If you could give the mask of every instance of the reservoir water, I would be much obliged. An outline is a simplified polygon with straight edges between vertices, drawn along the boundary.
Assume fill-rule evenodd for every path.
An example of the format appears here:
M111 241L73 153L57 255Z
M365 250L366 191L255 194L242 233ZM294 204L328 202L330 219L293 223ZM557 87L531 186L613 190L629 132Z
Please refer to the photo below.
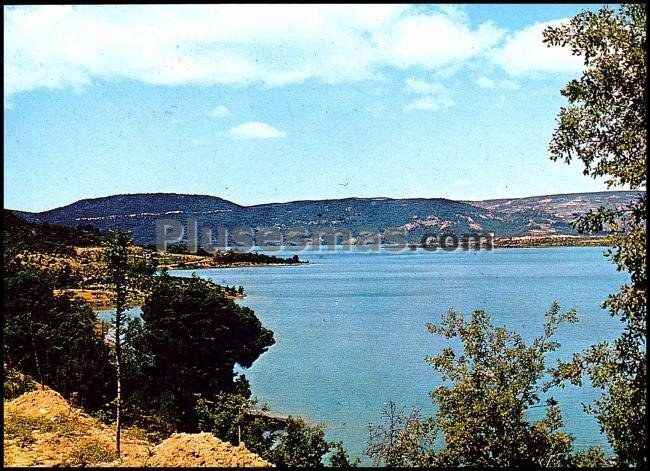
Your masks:
M325 422L329 439L342 440L353 456L361 456L367 440L369 422L379 422L382 405L391 400L406 407L419 406L425 415L435 411L428 392L440 384L440 378L425 361L425 357L438 353L449 342L428 332L424 324L438 321L452 307L467 316L475 309L484 309L496 324L520 332L527 341L541 333L545 313L553 301L559 302L562 310L576 309L581 320L578 324L562 326L556 336L562 347L552 356L566 358L599 340L611 340L619 335L622 324L600 308L601 302L628 279L603 256L604 248L553 248L499 249L491 251L427 251L377 252L329 250L299 252L300 258L311 263L304 265L173 271L177 276L189 276L193 273L221 284L244 286L248 296L239 302L254 309L263 324L274 332L276 343L245 372L254 395L274 411L306 417L310 422ZM588 387L568 387L550 392L563 409L566 430L575 436L578 449L598 443L608 448L595 419L583 412L582 405L597 397L599 392ZM292 255L296 252L268 251L275 255Z

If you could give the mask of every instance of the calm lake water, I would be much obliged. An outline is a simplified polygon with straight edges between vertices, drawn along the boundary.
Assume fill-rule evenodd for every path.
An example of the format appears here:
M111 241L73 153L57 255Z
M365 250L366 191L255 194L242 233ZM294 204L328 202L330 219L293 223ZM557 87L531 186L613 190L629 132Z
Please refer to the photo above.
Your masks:
M541 333L545 313L553 301L558 301L563 310L576 309L581 323L561 327L557 337L562 346L555 356L566 358L599 340L611 340L620 334L620 323L600 308L600 303L628 279L603 256L604 248L533 248L486 251L429 252L424 250L399 252L323 251L299 252L300 259L310 261L308 265L174 271L174 275L189 276L193 273L221 284L244 286L248 296L239 302L254 309L264 325L273 330L277 342L245 372L255 396L278 412L302 416L313 422L325 422L329 439L342 440L353 456L362 456L368 434L367 423L379 421L382 407L390 399L406 407L419 406L426 415L435 412L428 393L440 383L440 377L425 363L425 357L438 353L448 342L427 332L425 322L438 322L451 306L467 316L475 309L484 309L497 324L519 332L528 340ZM567 430L575 435L577 448L606 443L595 420L582 411L582 404L598 396L598 390L568 387L551 393L562 405ZM295 252L267 252L290 256Z

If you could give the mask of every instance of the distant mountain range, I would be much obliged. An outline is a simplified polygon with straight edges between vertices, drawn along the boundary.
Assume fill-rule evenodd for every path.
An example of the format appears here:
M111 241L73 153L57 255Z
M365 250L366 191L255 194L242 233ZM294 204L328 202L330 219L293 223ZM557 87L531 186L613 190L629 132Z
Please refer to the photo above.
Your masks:
M410 198L406 199L376 198L351 198L327 200L312 200L242 206L218 197L169 193L128 194L81 200L66 206L38 213L12 211L29 221L70 226L91 225L103 231L117 227L131 231L136 242L142 244L155 244L155 221L161 219L175 219L185 225L188 218L196 218L199 227L210 227L216 235L218 229L253 228L303 228L308 238L317 230L336 228L349 230L353 239L366 229L397 229L404 232L409 243L418 243L424 234L454 233L458 235L470 233L493 232L496 237L566 235L577 234L570 225L576 216L596 207L621 207L640 193L629 191L580 193L478 201L457 201L440 198Z

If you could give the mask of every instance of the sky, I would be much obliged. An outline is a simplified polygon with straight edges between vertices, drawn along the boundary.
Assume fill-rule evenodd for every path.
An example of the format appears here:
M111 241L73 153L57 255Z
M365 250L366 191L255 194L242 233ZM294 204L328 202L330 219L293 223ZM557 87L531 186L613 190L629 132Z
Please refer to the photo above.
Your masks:
M4 6L4 208L39 212L87 198L127 193L167 192L215 195L243 205L310 199L361 197L484 199L605 190L604 182L583 175L581 163L552 162L547 151L559 109L567 104L560 91L568 81L581 75L582 59L559 47L549 48L542 43L542 30L598 5L380 5Z

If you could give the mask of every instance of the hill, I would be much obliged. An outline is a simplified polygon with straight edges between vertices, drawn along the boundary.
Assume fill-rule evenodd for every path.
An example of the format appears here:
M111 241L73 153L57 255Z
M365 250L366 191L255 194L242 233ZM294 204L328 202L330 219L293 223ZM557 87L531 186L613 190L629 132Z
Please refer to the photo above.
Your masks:
M5 246L10 246L15 249L26 249L37 252L55 254L71 254L70 246L81 247L99 246L101 238L98 230L90 225L76 224L59 225L46 222L40 223L39 219L28 215L30 213L14 212L3 210L3 238Z
M366 228L381 231L394 228L405 232L408 243L418 243L424 234L451 232L458 235L474 232L493 232L498 237L576 235L570 224L576 215L600 206L619 207L633 198L638 192L618 191L614 192L581 193L479 201L457 201L441 198L422 199L352 198L325 200L311 200L244 206L213 196L156 193L148 194L117 195L99 198L81 200L66 206L38 213L15 212L30 221L75 227L91 225L104 231L118 226L132 232L138 244L151 244L155 242L155 221L161 219L175 219L186 225L187 218L196 218L199 228L210 227L215 238L219 229L254 228L302 228L306 240L318 230L329 229L348 229L353 242Z

